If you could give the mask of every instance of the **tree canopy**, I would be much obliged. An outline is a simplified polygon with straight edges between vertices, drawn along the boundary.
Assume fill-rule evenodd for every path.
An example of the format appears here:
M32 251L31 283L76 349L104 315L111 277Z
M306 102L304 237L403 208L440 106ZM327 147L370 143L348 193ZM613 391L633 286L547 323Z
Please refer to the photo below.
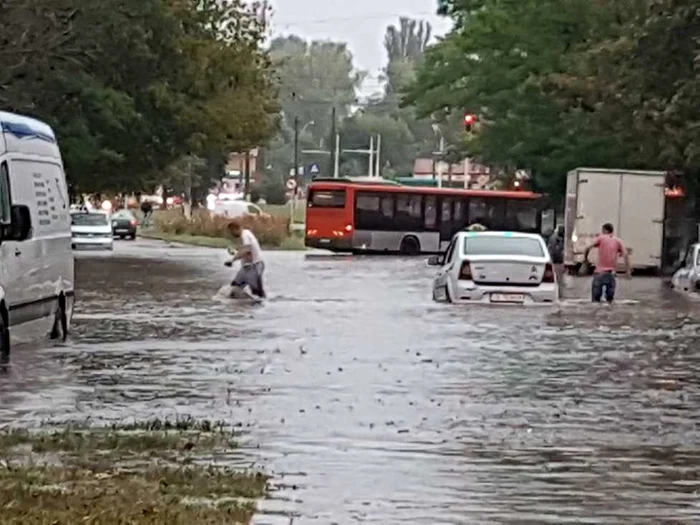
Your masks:
M264 142L276 130L278 105L268 56L262 49L266 26L258 5L248 5L241 0L186 0L180 3L163 0L9 0L0 4L0 17L3 21L0 52L0 104L7 109L44 119L55 128L60 141L70 182L80 191L137 190L150 183L158 183L157 174L184 155L205 156L250 148Z
M454 29L442 41L430 48L404 101L425 117L446 109L454 114L477 113L480 119L476 132L459 141L464 152L478 156L488 164L532 169L541 187L561 191L566 170L583 165L653 169L676 168L695 173L698 166L698 139L695 133L697 80L698 12L690 1L653 0L525 0L511 1L483 0L441 0L440 10L455 21Z

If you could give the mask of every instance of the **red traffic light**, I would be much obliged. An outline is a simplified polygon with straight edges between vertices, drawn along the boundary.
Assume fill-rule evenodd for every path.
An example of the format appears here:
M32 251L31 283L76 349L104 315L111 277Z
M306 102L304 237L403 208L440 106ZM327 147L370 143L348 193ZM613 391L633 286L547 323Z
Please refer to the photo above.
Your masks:
M477 120L477 119L476 115L472 114L466 114L464 117L464 121L465 127L468 131L472 129L472 128L475 124Z

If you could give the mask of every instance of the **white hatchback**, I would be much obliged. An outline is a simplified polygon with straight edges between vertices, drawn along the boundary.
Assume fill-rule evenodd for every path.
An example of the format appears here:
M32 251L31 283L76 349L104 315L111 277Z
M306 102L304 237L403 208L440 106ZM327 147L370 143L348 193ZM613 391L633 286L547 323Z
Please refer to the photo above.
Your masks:
M457 303L464 302L473 302L497 304L552 304L558 301L558 287L552 262L546 244L540 235L524 233L486 231L482 232L461 232L455 235L444 256L432 256L428 261L428 265L440 267L433 281L433 300Z
M700 293L700 242L690 246L686 254L686 257L681 266L673 275L671 283L671 287L677 291L686 292L691 292Z
M112 227L108 215L101 211L71 211L71 220L72 248L94 248L112 250L114 244Z

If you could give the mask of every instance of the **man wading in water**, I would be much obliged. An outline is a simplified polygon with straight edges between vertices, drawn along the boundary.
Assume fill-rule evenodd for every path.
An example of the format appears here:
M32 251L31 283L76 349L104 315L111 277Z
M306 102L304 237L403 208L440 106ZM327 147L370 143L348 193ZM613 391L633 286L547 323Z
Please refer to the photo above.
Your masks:
M239 239L242 245L238 250L230 247L229 251L233 256L232 260L225 263L228 267L232 266L235 261L241 261L241 267L231 284L232 287L244 290L247 285L252 294L260 298L266 298L262 280L265 267L262 258L262 252L258 241L254 234L249 230L243 228L239 221L234 220L229 223L228 228L231 234L235 239Z
M631 274L631 269L628 251L622 241L614 235L614 229L611 223L605 223L602 228L602 232L586 250L584 256L584 261L588 262L588 257L590 250L594 247L598 249L598 262L596 266L592 284L592 301L597 303L601 302L603 294L603 289L605 289L605 298L608 303L613 303L615 295L617 263L619 255L624 257L625 271L628 278Z

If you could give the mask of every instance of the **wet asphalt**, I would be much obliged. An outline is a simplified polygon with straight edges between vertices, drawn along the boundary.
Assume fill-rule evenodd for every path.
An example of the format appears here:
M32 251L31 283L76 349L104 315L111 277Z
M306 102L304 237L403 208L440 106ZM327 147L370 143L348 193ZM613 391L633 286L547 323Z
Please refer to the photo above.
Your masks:
M115 253L77 255L77 300L73 334L66 344L41 343L14 348L9 368L0 377L0 422L24 425L71 421L111 422L132 419L191 417L226 420L241 427L243 448L213 460L261 468L273 475L273 492L255 520L259 524L343 524L667 524L700 522L700 379L700 301L679 297L654 278L637 278L620 284L620 302L612 308L587 304L588 279L576 279L561 308L466 307L434 304L430 299L431 270L423 259L351 257L289 252L266 252L269 299L262 307L219 298L216 291L232 277L222 251L138 241L117 243Z

